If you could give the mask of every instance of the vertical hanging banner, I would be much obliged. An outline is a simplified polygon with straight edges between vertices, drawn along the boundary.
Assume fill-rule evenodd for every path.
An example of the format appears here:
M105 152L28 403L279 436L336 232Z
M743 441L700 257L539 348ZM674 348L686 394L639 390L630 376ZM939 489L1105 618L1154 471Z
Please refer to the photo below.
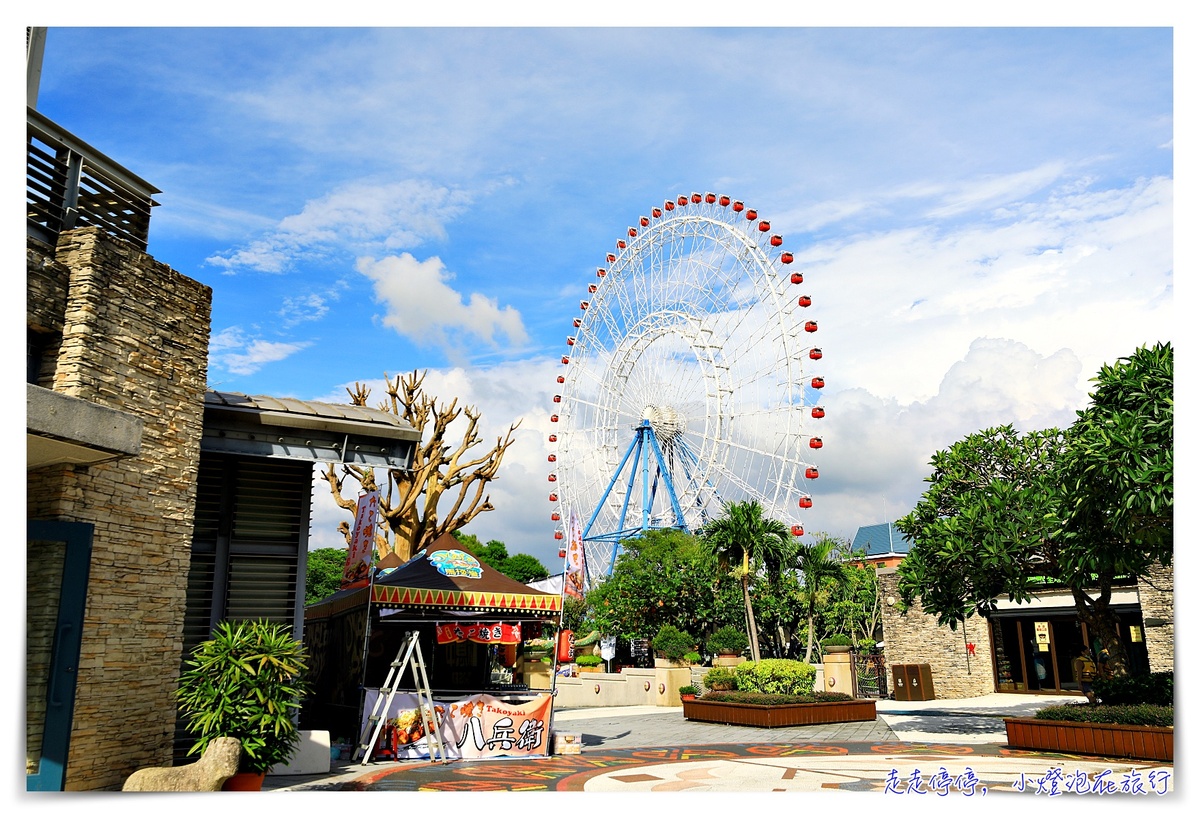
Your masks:
M360 495L358 499L354 524L349 545L347 560L343 571L341 589L365 586L369 583L370 569L373 562L374 543L378 509L379 491L373 490Z
M583 597L585 570L585 561L581 527L576 513L572 510L569 516L567 531L567 563L564 575L563 590L563 595L579 598Z

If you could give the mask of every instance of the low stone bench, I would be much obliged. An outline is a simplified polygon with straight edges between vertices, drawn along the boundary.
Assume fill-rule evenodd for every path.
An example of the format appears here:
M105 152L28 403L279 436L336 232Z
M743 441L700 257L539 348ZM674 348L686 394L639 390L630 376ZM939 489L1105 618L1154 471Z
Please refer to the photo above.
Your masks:
M237 773L241 750L237 738L221 737L212 740L198 761L177 767L145 768L135 771L124 783L121 791L162 792L197 792L220 791L225 781Z

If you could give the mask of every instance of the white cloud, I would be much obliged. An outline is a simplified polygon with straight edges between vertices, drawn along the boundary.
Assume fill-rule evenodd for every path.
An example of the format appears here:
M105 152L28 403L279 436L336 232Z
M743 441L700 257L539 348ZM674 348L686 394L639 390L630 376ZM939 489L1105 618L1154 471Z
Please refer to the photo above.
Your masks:
M356 268L373 282L376 300L385 305L387 311L382 320L385 325L422 346L440 346L452 359L465 357L464 352L473 338L495 348L498 334L503 335L511 345L520 345L529 340L519 312L511 306L499 307L496 300L477 292L465 297L448 284L454 277L436 256L421 262L406 252L398 256L390 256L380 259L360 258Z
M444 224L458 215L469 202L467 194L419 180L406 180L385 184L364 180L345 184L320 198L307 201L300 212L284 218L264 236L241 248L213 255L205 261L230 273L247 270L269 273L287 272L299 261L336 253L357 255L376 248L387 251L416 247L427 241L445 239Z
M212 336L209 349L211 370L216 372L225 371L235 375L250 375L256 373L266 364L281 361L311 345L305 342L291 343L265 341L260 338L251 338L239 327L230 327Z

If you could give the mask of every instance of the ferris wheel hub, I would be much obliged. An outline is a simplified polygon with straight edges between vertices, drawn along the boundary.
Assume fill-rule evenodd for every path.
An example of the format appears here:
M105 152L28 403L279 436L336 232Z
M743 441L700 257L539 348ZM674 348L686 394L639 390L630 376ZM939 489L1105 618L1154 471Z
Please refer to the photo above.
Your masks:
M643 412L643 419L649 422L657 438L663 443L667 443L679 437L686 430L686 422L682 415L672 407L665 406L647 405Z

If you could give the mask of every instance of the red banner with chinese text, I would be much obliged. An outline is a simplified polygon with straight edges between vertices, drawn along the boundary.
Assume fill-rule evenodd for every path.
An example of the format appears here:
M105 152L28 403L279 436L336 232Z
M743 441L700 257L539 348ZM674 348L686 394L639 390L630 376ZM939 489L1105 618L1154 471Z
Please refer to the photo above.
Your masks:
M549 755L549 728L553 697L541 693L528 702L512 703L482 693L451 702L435 702L436 726L447 758L480 758L510 756ZM414 694L403 693L394 695L372 755L372 760L429 758L431 740L417 709L419 701ZM378 690L367 689L364 714L373 712Z
M519 624L510 625L506 624L462 624L437 624L436 633L437 644L447 644L464 641L469 641L488 644L519 644L521 640L521 628Z

